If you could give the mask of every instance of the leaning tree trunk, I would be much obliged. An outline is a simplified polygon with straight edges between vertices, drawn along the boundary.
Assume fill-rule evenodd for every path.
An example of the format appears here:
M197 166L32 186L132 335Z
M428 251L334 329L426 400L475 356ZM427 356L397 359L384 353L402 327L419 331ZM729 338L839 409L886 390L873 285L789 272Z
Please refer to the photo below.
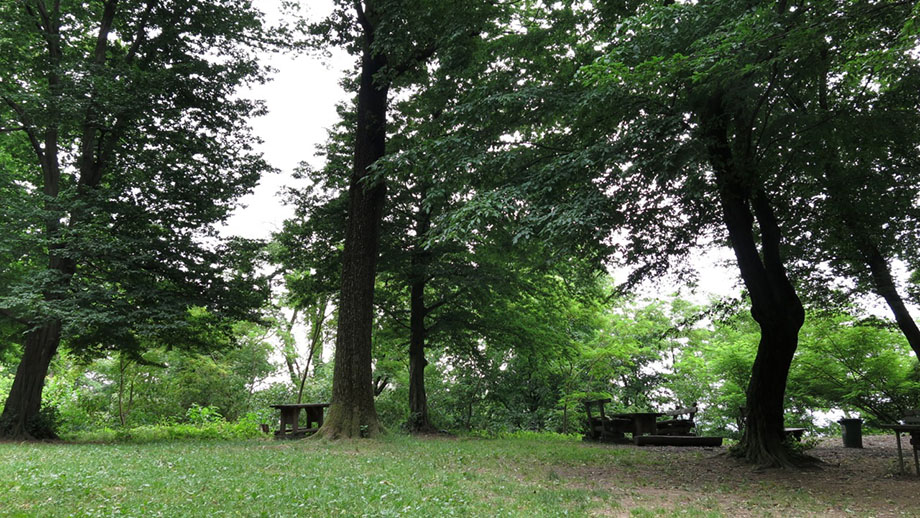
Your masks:
M871 280L876 293L883 298L891 310L900 329L920 361L920 330L910 313L898 291L887 261L863 225L859 224L854 216L855 212L847 196L846 187L840 188L828 185L828 192L834 202L840 205L843 210L842 220L857 248L863 262L869 269Z
M333 439L343 437L376 436L381 430L374 403L374 394L372 380L372 339L374 286L379 244L379 231L384 207L386 187L383 180L372 180L370 166L385 154L387 97L388 87L384 78L374 78L386 65L385 56L371 50L373 35L367 26L362 59L362 67L358 97L354 163L349 188L349 202L343 256L342 283L339 305L332 397L327 417L317 436Z
M912 317L898 292L890 271L888 263L882 256L877 247L870 243L861 248L870 269L876 291L886 302L894 315L898 325L918 359L920 361L920 330Z
M784 445L784 395L790 367L797 345L798 332L804 322L804 309L786 273L780 252L781 233L769 199L759 188L752 187L755 178L745 157L736 158L728 139L728 114L723 110L721 96L714 96L701 117L706 134L709 156L715 174L723 217L742 278L752 300L752 316L760 326L761 336L747 392L747 420L742 439L735 451L737 455L752 463L765 466L792 466L802 461ZM759 228L761 249L757 247L754 226L755 220Z
M60 342L62 325L60 320L52 320L31 330L26 337L22 358L20 362L0 420L0 437L18 439L35 439L54 438L53 430L42 428L36 428L36 420L41 409L42 391L51 361L56 353Z
M409 429L413 432L428 433L436 431L429 418L424 374L424 370L428 363L425 357L426 330L425 318L429 310L425 304L424 292L427 282L430 253L420 245L412 250L412 266L410 290L410 333L409 356ZM426 211L418 222L417 234L420 240L426 236L430 225L430 217Z
M856 211L850 201L846 187L838 187L828 183L826 187L831 200L837 205L842 220L850 238L858 250L859 258L869 269L872 284L877 294L883 298L891 310L900 329L920 361L920 329L911 315L898 291L888 263L869 233L854 215Z
M825 167L825 188L833 204L840 212L840 216L853 241L855 242L863 261L869 269L875 290L885 301L891 310L900 329L920 361L920 330L904 303L893 279L888 262L881 252L864 225L860 223L853 205L851 186L845 182L832 182L834 165L828 163ZM819 89L819 106L824 117L832 117L828 99L828 74L827 59L828 51L825 47L821 54L825 64Z

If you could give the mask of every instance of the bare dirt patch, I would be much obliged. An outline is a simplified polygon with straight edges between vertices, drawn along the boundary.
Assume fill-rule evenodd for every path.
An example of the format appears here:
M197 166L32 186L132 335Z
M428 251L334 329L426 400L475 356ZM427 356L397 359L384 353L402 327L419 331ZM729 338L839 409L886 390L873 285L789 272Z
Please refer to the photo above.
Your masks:
M920 517L920 478L915 474L909 441L904 439L906 474L899 474L895 439L893 435L863 437L863 449L843 448L841 438L826 438L807 453L823 461L818 469L805 471L774 469L757 470L726 455L727 448L641 447L650 454L648 461L612 466L575 466L556 471L560 478L573 485L607 491L619 502L619 506L600 512L600 516L634 516L637 509L681 515L683 510L694 516L731 516L746 517L779 516L833 517L842 516L902 517L907 516ZM628 445L609 448L638 448Z

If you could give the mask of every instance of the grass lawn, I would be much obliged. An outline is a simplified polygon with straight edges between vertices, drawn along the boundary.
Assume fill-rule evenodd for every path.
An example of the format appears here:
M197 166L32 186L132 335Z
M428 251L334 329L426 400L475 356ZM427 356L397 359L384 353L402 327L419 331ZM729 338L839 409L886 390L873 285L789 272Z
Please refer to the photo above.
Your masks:
M791 475L759 475L712 450L645 449L636 447L585 444L577 440L543 437L495 439L415 438L395 434L380 440L322 442L313 440L279 441L268 439L98 444L0 444L0 516L150 516L199 517L228 516L419 516L524 517L541 516L710 517L733 516L920 516L920 509L882 495L867 501L862 495L816 490ZM911 500L920 488L920 480L887 479L895 493L912 489Z

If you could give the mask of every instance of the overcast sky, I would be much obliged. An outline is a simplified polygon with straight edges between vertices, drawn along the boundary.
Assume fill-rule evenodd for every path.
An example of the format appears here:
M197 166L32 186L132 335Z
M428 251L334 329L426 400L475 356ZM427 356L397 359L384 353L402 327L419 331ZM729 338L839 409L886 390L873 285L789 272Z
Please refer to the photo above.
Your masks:
M293 182L291 175L300 162L305 161L318 168L322 163L314 156L316 147L326 140L326 130L336 122L335 104L348 98L338 84L345 70L351 66L352 59L342 51L336 51L332 58L325 62L312 55L277 54L264 56L266 63L277 69L272 81L244 93L244 97L265 100L269 113L252 121L254 131L264 142L260 149L269 163L280 170L279 174L264 176L255 192L242 200L246 208L237 211L227 224L225 233L252 238L268 238L271 232L279 230L282 222L292 214L292 210L281 205L277 194L282 187ZM318 19L331 10L331 0L308 0L303 2L311 19ZM268 15L270 22L278 18L280 0L255 0L254 4Z

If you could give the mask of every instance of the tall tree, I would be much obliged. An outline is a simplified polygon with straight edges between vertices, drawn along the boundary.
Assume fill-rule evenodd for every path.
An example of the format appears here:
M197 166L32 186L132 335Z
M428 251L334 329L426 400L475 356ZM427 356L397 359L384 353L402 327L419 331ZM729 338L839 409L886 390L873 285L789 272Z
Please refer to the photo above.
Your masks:
M794 191L812 211L791 234L796 237L795 250L813 294L825 295L829 286L848 294L873 292L883 298L915 354L920 358L920 330L907 308L892 269L893 260L915 266L920 222L917 205L920 165L916 151L920 138L920 101L914 93L920 86L920 61L912 51L920 42L916 28L911 29L911 12L909 4L850 5L839 22L818 24L816 30L802 35L800 60L813 67L782 86L797 122L789 162L809 173L810 181L802 181ZM854 283L849 289L809 265L827 264L830 274ZM816 6L812 18L816 24L832 5Z
M468 3L462 6L419 0L370 0L351 2L340 0L334 13L326 20L312 27L312 33L326 45L329 40L346 46L359 56L360 64L357 86L357 98L352 170L348 183L348 207L345 229L332 399L327 418L318 435L330 438L376 435L380 430L373 399L374 394L371 379L373 300L380 232L386 197L385 171L374 169L386 154L388 108L390 90L411 85L418 74L424 74L430 59L445 52L456 38L478 33L477 24L484 11L492 6L487 2Z
M648 234L680 236L667 227L674 224L698 236L707 231L731 244L751 301L753 317L761 327L761 338L747 391L748 425L737 452L751 462L787 466L797 461L783 446L783 394L804 316L803 306L788 273L788 248L795 223L809 215L809 203L800 187L809 175L796 140L808 129L796 115L797 85L821 66L812 59L816 30L844 47L858 45L870 30L852 30L867 13L882 14L889 8L907 10L906 4L851 4L831 0L808 2L726 2L718 0L693 4L673 4L647 8L618 27L610 55L586 70L587 74L619 89L621 105L628 106L616 132L625 152L621 164L624 175L613 173L612 188L621 196L638 196L639 214L627 213L633 249L644 249ZM656 253L666 257L699 243L693 237L670 240L678 246L663 247ZM640 177L650 188L634 183ZM859 59L847 62L857 67Z
M236 202L269 168L254 151L246 119L261 112L260 104L235 97L238 86L264 80L266 71L258 62L257 53L268 48L272 38L248 0L148 0L143 2L46 0L23 0L0 5L0 124L5 150L15 146L17 160L28 165L29 177L15 186L31 210L18 212L0 238L29 236L8 268L27 267L28 272L4 286L0 306L5 317L24 323L23 354L0 421L0 434L28 438L41 403L42 388L49 364L64 338L73 349L89 352L119 348L136 355L146 341L191 343L204 336L201 326L229 331L229 322L220 317L247 317L261 300L261 285L252 277L251 256L243 257L218 240L213 224L225 219ZM25 144L7 147L6 138ZM206 309L191 314L193 306Z

